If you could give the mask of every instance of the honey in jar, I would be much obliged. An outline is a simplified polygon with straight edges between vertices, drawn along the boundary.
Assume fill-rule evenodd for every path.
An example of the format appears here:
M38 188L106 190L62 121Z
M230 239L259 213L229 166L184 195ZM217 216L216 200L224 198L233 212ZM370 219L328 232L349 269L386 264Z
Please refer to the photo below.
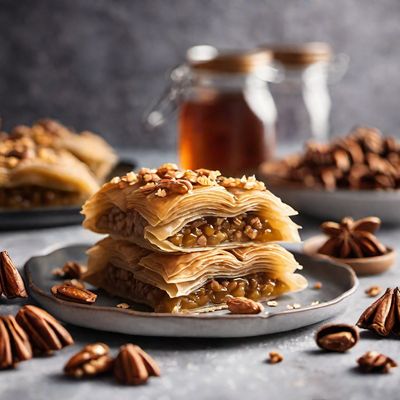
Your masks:
M276 111L274 103L268 88L267 80L258 75L258 71L265 71L270 60L270 53L263 51L253 52L219 53L208 60L189 60L191 79L183 94L179 109L179 154L182 167L190 169L205 168L220 170L223 174L234 176L254 173L262 162L272 157L274 151Z

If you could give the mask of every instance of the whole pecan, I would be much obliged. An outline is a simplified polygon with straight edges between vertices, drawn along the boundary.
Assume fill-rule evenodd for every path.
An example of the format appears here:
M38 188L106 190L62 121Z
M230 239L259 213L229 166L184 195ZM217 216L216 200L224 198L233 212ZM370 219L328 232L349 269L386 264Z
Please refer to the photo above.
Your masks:
M263 311L263 307L261 303L256 302L251 299L243 297L229 297L226 302L229 310L233 314L257 314Z
M54 296L64 300L81 303L86 304L93 304L97 298L96 294L86 289L82 289L76 286L73 286L69 284L63 284L59 285L56 285L51 288L51 292Z
M20 274L6 251L0 251L0 296L2 293L9 299L18 297L25 298L28 296L26 290L24 282Z
M38 353L49 353L52 351L59 350L66 346L70 345L74 343L73 339L67 330L54 318L44 310L35 306L27 305L22 307L16 315L16 319L28 335L33 348Z
M66 375L76 378L91 377L108 372L112 369L113 361L109 354L109 347L103 343L94 343L86 346L80 351L71 357L64 367L64 371Z
M373 232L379 228L381 222L379 218L375 217L368 217L355 221L351 217L346 217L339 223L329 221L325 222L320 226L322 230L328 237L327 241L318 249L318 253L339 258L357 258L377 256L387 253L387 249L375 236Z
M392 333L400 335L400 291L398 287L394 288L388 288L384 294L373 303L363 312L358 321L357 324L360 328L368 329L382 336L388 336Z
M145 352L138 346L131 344L126 344L120 348L119 353L114 362L114 375L118 382L129 385L137 385L145 383L150 376L160 376L160 370L156 362Z
M75 261L67 261L61 268L57 268L52 271L54 275L62 278L73 279L81 279L83 275L87 270L87 267Z
M325 350L336 352L344 352L355 346L359 339L359 334L357 329L355 326L344 324L330 324L322 326L317 332L316 335L316 342L319 347Z
M7 316L0 316L0 369L14 367L16 363L27 360L32 358L32 349L27 335L25 332L13 316L9 315Z
M359 367L362 372L371 373L386 373L390 372L391 368L397 367L397 363L394 360L387 356L379 353L375 351L368 351L362 356L357 360Z

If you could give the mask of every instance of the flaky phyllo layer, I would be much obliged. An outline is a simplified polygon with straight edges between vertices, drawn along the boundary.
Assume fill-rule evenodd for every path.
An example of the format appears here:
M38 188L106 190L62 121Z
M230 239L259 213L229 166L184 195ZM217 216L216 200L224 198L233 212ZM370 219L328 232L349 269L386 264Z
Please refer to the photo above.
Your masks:
M297 213L266 189L264 185L253 177L237 179L222 177L218 171L200 170L180 170L173 164L166 164L156 170L144 169L120 178L115 178L100 189L82 208L85 216L84 227L96 232L111 234L114 238L127 240L149 249L168 252L182 252L201 251L216 247L231 248L278 241L299 242L298 227L289 217Z
M0 207L26 208L36 206L63 205L79 205L99 188L98 183L87 167L66 150L57 150L37 145L33 140L27 137L20 138L5 139L0 142Z
M145 304L160 312L193 312L210 311L226 307L227 296L246 297L259 301L274 298L284 293L302 290L308 285L305 278L295 272L300 267L292 255L278 244L269 244L228 250L222 249L215 249L205 252L195 252L179 254L160 253L144 249L129 242L108 237L99 242L89 250L88 271L84 279L98 287L103 288L110 293L133 301Z

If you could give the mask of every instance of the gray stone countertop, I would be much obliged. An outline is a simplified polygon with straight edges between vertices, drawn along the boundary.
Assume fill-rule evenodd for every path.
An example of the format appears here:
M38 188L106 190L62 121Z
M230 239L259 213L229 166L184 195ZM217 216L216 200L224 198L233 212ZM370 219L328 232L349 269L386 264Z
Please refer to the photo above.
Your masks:
M362 375L355 369L356 359L367 350L376 350L390 356L400 363L400 346L397 338L379 338L368 332L362 332L361 339L357 346L345 354L328 354L318 351L314 341L314 334L319 325L312 326L282 334L243 339L198 339L137 337L85 329L68 325L67 327L75 339L75 345L66 348L50 357L38 358L22 363L14 370L0 371L0 400L31 400L54 399L60 400L91 399L133 399L137 400L154 399L164 400L197 399L298 399L324 400L329 399L399 399L398 388L400 368L387 375ZM111 378L76 381L71 381L63 376L62 367L69 358L84 345L96 341L108 343L114 354L120 345L130 342L140 345L156 359L162 371L161 378L151 378L147 385L135 387L117 386ZM61 247L70 244L95 240L97 236L77 226L0 233L0 247L7 250L20 268L33 255L45 252L47 248ZM364 294L364 289L374 284L386 287L399 285L400 276L399 265L395 265L391 270L380 276L361 278L359 288L346 312L336 318L337 322L355 323L360 314L373 301ZM400 228L383 227L379 234L382 242L399 250ZM138 156L141 165L155 165L160 161L171 159L171 154L164 154L162 158L150 152L141 152ZM297 221L303 225L302 238L306 239L318 232L318 221L303 218ZM0 314L15 314L22 302L0 300ZM284 357L283 363L274 365L266 363L267 353L273 350L279 351Z

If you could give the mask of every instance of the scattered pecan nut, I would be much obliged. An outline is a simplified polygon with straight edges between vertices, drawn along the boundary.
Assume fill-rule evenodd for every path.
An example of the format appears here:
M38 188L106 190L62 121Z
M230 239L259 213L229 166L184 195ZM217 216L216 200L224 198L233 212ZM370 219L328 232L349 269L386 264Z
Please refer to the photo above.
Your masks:
M138 346L131 344L126 344L120 348L119 353L114 362L114 375L118 382L129 385L137 385L145 383L150 376L160 376L160 370L156 362L145 352Z
M51 288L51 292L54 296L63 300L80 303L87 304L93 304L97 298L96 294L86 289L82 289L74 286L63 284L59 285L56 285Z
M382 336L388 336L392 333L400 335L400 291L398 287L394 288L395 289L388 288L385 293L367 308L362 314L357 323L358 327L371 330Z
M24 298L28 297L24 282L21 276L13 262L6 251L0 251L0 297L3 292L6 298L10 299L18 297Z
M397 367L397 363L394 360L387 356L379 353L375 351L367 351L364 355L360 357L357 361L359 368L362 372L369 373L389 373L392 368Z
M318 253L338 258L356 258L380 256L387 253L387 248L377 239L373 233L380 225L380 219L376 217L369 217L354 221L351 217L346 217L339 223L329 221L325 222L320 226L322 230L328 237L327 241L318 249Z
M16 315L16 319L28 335L32 346L36 353L49 353L53 351L62 349L64 347L74 343L73 339L67 330L53 317L41 308L31 305L27 305L22 307Z
M375 297L381 293L382 292L382 288L380 286L374 285L369 287L365 290L365 294L366 294L370 297Z
M12 368L19 362L31 359L32 357L32 349L27 335L25 332L12 315L8 315L6 316L0 316L0 369Z
M229 297L226 302L229 310L232 314L257 314L262 312L264 308L261 304L252 300L248 298L242 297Z
M69 376L76 378L91 377L108 372L112 369L113 361L109 354L109 347L103 343L94 343L86 346L80 351L71 357L64 367L64 373Z
M280 353L276 352L272 351L274 352L269 352L269 354L268 363L272 364L276 364L281 362L282 360L283 362L283 357Z
M325 350L335 352L344 352L355 346L359 339L359 334L358 330L355 326L351 325L343 324L329 324L323 326L317 331L316 336L316 342L319 347Z
M87 267L75 261L68 261L62 266L64 267L54 269L52 272L55 276L68 279L81 279L84 274L87 270Z

